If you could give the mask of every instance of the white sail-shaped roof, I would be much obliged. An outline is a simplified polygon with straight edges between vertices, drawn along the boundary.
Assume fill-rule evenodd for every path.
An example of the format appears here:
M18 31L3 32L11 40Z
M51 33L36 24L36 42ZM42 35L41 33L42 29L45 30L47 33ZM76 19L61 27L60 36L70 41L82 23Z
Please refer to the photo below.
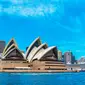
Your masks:
M5 59L7 55L12 52L15 48L11 49L4 57Z
M16 48L11 49L4 57L4 58L8 57L9 53L10 54L15 50L19 51L18 52L23 58L24 59L23 55L19 49L15 47ZM15 57L16 57L16 56L15 55Z
M44 50L45 49L41 49L33 58L32 61L36 59L39 60L43 57L45 57L43 56L52 50L56 48L57 47L53 46L51 47L50 47Z
M28 60L30 63L32 59L32 58L36 55L39 50L43 48L46 49L48 47L46 43L43 43L45 44L42 44L38 47L34 47L29 55Z
M23 57L24 58L23 54L21 52L18 48L17 44L16 44L16 42L13 37L6 46L3 52L3 55L4 56L3 59L5 59L6 57L10 57L8 56L10 53L11 55L15 55L16 58L17 53L19 54L19 56L21 56L21 59ZM17 51L17 52L16 52ZM12 53L12 54L11 53ZM16 54L15 53L16 53Z
M28 48L25 54L25 58L28 59L29 57L29 55L33 49L37 49L35 48L41 45L41 42L39 36L38 38L36 38Z
M12 38L8 43L4 49L3 51L3 55L7 49L13 44L15 44L17 46L16 42L14 38Z
M37 59L37 60L40 60L41 58L44 58L46 56L47 53L47 56L48 56L48 54L49 54L49 56L51 56L51 54L55 54L55 55L58 55L56 53L57 52L55 48L57 47L53 46L48 48L47 44L45 43L44 44L41 44L41 42L39 37L35 39L28 48L25 54L18 49L18 47L13 37L6 46L3 52L3 55L4 57L3 58L6 58L6 57L9 58L11 56L14 55L14 57L11 57L14 58L15 57L16 58L16 56L15 55L17 55L18 56L17 58L20 58L20 56L22 57L23 56L24 59L27 59L29 62L32 62L34 60ZM18 52L19 56L16 53ZM51 53L51 51L53 52ZM13 54L14 52L15 54ZM18 51L16 52L16 51ZM50 52L48 53L48 52ZM12 54L11 54L12 53ZM50 53L50 54L49 53ZM46 58L47 58L47 57Z
M5 56L7 53L8 52L12 49L18 46L14 45L16 44L12 44L4 53L3 55Z

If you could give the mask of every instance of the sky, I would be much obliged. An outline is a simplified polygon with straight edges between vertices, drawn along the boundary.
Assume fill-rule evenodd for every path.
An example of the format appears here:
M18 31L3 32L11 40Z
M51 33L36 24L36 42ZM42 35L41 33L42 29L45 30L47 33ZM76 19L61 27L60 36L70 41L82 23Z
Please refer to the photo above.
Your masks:
M76 59L80 59L82 57L80 56L85 56L85 0L0 0L0 40L5 40L6 42L6 43L13 37L14 37L20 49L25 51L26 47L30 45L34 39L40 36L41 39L44 44L44 42L48 43L49 46L57 46L57 48L63 52L63 53L69 50L72 51L76 58Z

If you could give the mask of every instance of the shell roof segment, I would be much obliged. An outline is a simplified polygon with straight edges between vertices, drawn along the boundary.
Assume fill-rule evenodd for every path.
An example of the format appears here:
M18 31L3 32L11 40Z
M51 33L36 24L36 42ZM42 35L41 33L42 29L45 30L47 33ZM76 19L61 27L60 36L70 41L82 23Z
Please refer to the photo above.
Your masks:
M27 59L28 58L30 53L34 47L37 47L41 45L41 41L39 36L38 38L35 39L31 44L27 50L25 54L25 58Z

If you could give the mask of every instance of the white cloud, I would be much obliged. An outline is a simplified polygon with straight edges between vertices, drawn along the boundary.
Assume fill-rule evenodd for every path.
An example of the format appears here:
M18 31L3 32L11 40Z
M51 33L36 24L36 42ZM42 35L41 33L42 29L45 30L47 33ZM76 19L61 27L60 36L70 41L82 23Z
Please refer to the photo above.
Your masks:
M37 7L31 7L33 8L28 7L24 7L19 10L19 13L22 15L27 16L31 15L29 16L35 16L39 15L40 16L44 16L46 14L52 14L55 10L53 7L49 6L49 7L42 5L41 5Z
M7 0L9 1L13 4L23 4L24 2L27 3L31 0Z
M7 0L11 2L11 4L7 7L3 7L1 3L0 6L0 13L14 14L16 15L29 16L45 16L45 14L51 14L55 12L56 11L56 7L55 6L51 4L46 4L48 5L41 3L43 4L32 5L34 4L31 5L27 4L23 4L25 3L23 2L28 3L28 0L22 1L24 0Z

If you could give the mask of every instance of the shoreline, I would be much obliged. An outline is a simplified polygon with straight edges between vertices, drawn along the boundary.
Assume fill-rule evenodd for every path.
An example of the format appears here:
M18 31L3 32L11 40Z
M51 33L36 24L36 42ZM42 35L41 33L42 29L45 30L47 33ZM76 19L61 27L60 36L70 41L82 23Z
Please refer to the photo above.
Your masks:
M0 73L60 73L73 72L81 72L79 71L74 70L76 71L66 71L68 70L64 71L60 71L56 70L55 71L51 70L40 70L42 71L38 70L23 70L25 71L21 70L16 71L18 70L2 70L4 71L0 71Z

